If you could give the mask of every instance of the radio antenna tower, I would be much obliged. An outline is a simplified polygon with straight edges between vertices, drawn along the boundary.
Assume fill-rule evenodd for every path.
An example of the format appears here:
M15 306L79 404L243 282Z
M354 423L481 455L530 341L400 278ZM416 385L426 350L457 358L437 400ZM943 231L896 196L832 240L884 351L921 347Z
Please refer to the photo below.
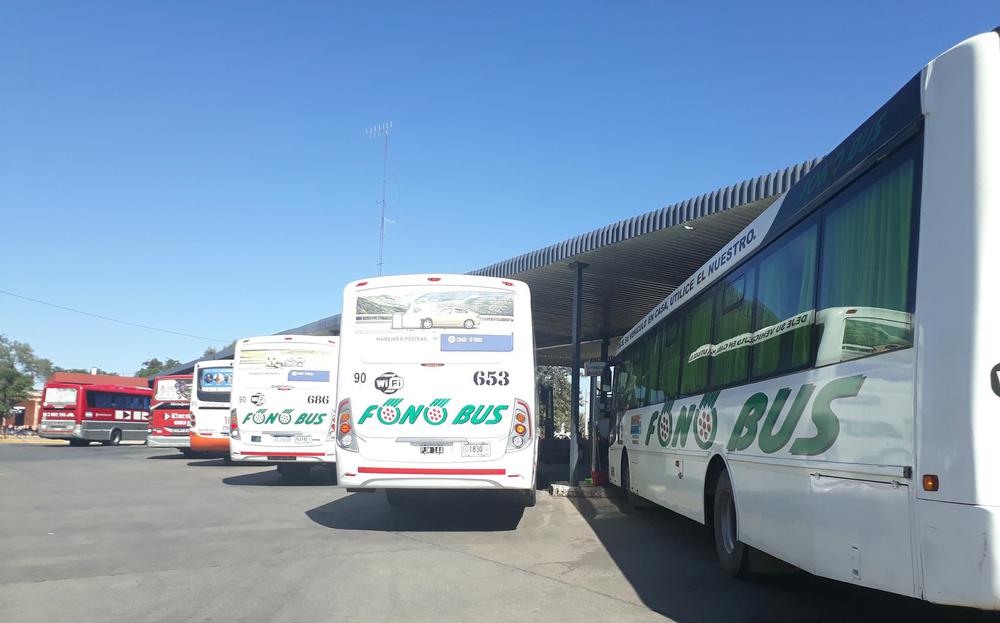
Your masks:
M383 270L383 261L384 241L386 218L386 189L387 167L389 144L389 137L392 126L392 121L375 126L366 129L365 133L368 138L375 138L382 137L383 141L383 165L382 194L380 204L379 234L378 269L378 276L382 276Z

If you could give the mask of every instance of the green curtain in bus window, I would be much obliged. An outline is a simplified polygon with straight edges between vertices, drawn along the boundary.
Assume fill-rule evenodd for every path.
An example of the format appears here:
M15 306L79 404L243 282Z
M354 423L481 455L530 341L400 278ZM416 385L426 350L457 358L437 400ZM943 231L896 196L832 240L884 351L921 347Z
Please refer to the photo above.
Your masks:
M635 356L635 375L636 379L634 404L637 408L645 405L648 392L648 383L649 379L648 368L648 357L649 347L648 342L641 339L636 343Z
M910 263L914 175L914 162L912 157L890 168L884 165L859 181L863 184L861 191L850 196L840 205L832 205L825 209L820 280L819 321L824 327L816 360L819 365L910 346L912 342L912 327L908 312L911 308L909 267Z
M621 413L628 409L629 397L632 389L629 386L631 374L630 375L627 356L621 355L615 367L615 388L614 392L615 398L616 412Z
M684 322L683 350L681 394L693 394L700 393L706 388L711 357L708 353L712 339L712 325L715 288L699 297L686 311Z
M660 373L663 332L663 324L649 331L644 338L649 345L647 353L648 371L648 391L646 404L660 404L664 399L664 395Z
M752 349L752 378L762 378L786 373L806 367L809 363L812 349L813 319L811 312L815 293L818 217L813 217L775 243L762 258L757 268L758 278L754 331L756 344ZM795 318L806 321L795 324ZM789 328L789 322L793 322L796 328Z
M714 347L717 351L712 364L710 385L716 387L746 381L749 367L749 338L752 329L755 269L750 267L725 278L716 296Z
M663 326L659 364L660 388L665 398L674 398L678 396L678 384L680 373L681 342L679 338L679 323L675 321Z

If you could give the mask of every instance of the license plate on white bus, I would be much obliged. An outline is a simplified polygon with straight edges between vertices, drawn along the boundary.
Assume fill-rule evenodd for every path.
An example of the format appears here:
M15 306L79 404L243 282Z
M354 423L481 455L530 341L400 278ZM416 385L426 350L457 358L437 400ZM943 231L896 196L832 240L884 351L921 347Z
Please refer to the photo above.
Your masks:
M434 455L440 455L444 454L444 446L440 445L420 445L420 454L423 455L429 454Z
M490 457L490 443L486 442L474 443L464 442L462 446L462 457Z

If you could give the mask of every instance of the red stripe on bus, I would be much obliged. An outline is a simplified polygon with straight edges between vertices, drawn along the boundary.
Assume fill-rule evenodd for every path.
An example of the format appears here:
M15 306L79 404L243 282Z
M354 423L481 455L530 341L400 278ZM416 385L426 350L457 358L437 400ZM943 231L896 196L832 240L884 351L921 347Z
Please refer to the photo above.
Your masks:
M456 468L452 469L446 468L402 468L380 467L359 467L359 473L383 474L438 475L505 475L505 469L468 469Z
M326 454L322 452L269 452L247 451L242 451L241 455L258 456L276 456L280 457L315 456L323 456Z

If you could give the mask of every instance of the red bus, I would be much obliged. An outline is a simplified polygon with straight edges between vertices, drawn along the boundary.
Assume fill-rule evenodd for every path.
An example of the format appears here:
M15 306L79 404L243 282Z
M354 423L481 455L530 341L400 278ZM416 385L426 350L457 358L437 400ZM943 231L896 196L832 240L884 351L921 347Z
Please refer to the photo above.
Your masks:
M154 378L150 426L147 444L152 447L167 447L178 448L186 455L190 455L190 436L191 414L190 403L193 379L192 375L173 375Z
M123 440L145 440L149 423L149 410L152 394L152 389L134 386L51 382L45 385L42 401L42 417L38 431L39 437L53 439L68 439L71 445L88 445L92 441L99 441L107 445L117 445Z

